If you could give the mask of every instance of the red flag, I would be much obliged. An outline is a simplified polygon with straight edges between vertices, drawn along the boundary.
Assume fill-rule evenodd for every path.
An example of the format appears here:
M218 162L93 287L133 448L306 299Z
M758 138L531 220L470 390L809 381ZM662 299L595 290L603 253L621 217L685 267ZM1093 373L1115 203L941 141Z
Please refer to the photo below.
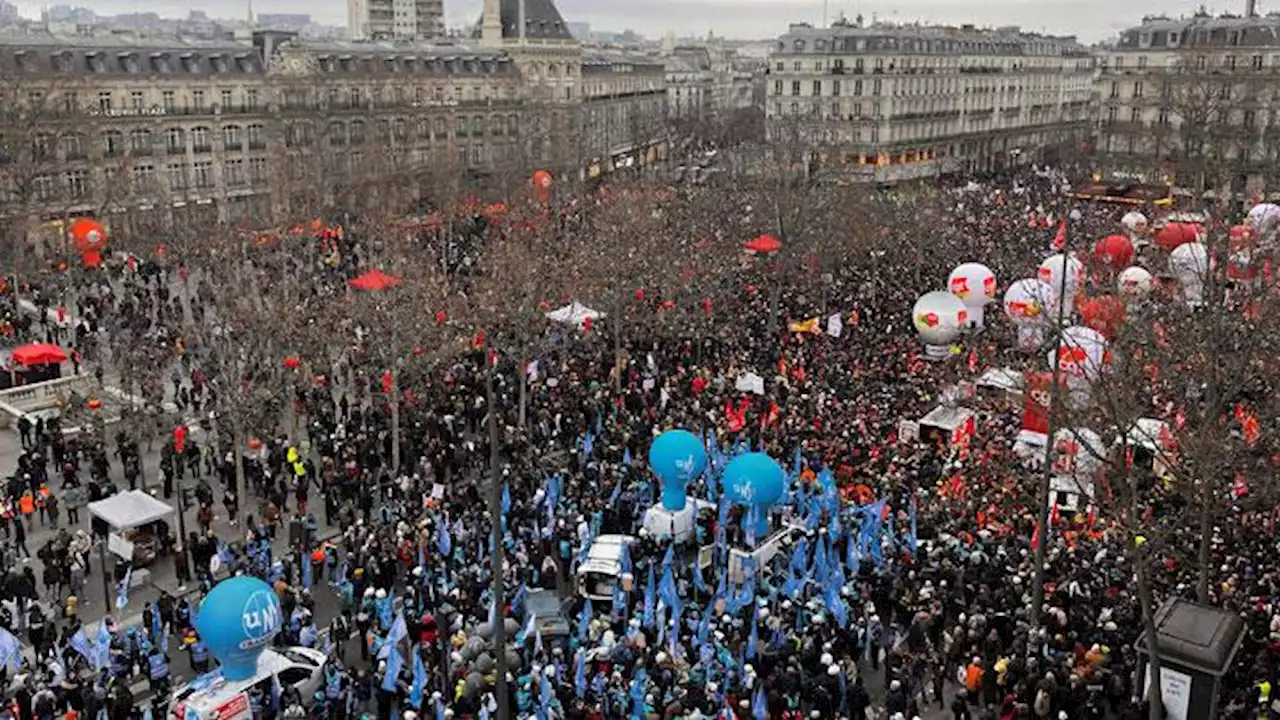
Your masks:
M979 365L978 354L977 356L976 350L971 350L968 357L968 368L970 373L976 373Z
M705 313L709 315L712 311L712 301L710 297L704 297L702 301L702 307Z
M390 370L385 370L381 377L381 383L382 391L387 394L391 393L393 388L393 377Z
M1087 518L1087 527L1092 530L1095 524L1096 520L1096 506L1091 504L1088 509Z
M1060 251L1065 248L1067 240L1067 227L1065 219L1061 219L1059 222L1056 234L1052 242L1052 248L1055 250Z
M1058 504L1055 502L1052 507L1049 519L1049 527L1052 528L1059 524L1060 517Z
M1040 541L1040 525L1038 519L1030 542L1030 546L1032 550L1038 549Z
M176 453L183 453L185 450L185 442L188 432L186 425L181 425L175 428L173 435L174 439L174 448Z

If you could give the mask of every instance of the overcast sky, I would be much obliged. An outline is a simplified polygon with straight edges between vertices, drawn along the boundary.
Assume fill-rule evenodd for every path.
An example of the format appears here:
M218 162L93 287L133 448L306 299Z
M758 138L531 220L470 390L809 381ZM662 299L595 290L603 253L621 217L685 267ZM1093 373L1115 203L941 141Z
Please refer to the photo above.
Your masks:
M905 22L918 21L943 24L1019 25L1027 30L1077 35L1085 42L1111 38L1118 29L1138 23L1144 14L1166 13L1172 16L1194 12L1197 0L1070 0L848 0L826 0L829 19L841 13ZM588 22L596 30L619 30L630 28L656 39L669 30L682 34L704 35L709 29L723 36L759 39L773 37L785 31L788 22L822 22L824 0L557 0L566 20ZM202 10L214 17L244 17L249 0L46 0L16 0L25 15L37 18L40 7L61 2L89 6L101 14L153 10L167 16L184 16L191 10ZM346 25L346 0L252 0L255 12L308 12L317 22ZM477 18L482 0L445 0L448 24L454 26ZM1220 1L1208 4L1212 11L1242 12L1245 0L1231 0L1230 4ZM1280 7L1280 0L1262 0L1260 4L1265 12L1269 3Z

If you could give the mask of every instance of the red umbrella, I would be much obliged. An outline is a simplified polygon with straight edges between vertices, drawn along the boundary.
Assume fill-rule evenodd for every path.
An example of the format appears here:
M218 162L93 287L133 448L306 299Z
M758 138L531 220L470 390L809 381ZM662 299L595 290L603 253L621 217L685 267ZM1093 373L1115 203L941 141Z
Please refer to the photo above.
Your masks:
M397 277L389 275L377 269L375 269L349 281L349 285L353 288L360 290L373 291L382 291L401 284L401 279Z
M56 345L41 343L35 343L23 346L14 350L11 355L14 362L24 365L58 364L67 361L68 357L66 353Z
M770 254L778 252L782 247L782 242L777 238L771 235L763 234L745 244L744 248L747 252L755 254Z

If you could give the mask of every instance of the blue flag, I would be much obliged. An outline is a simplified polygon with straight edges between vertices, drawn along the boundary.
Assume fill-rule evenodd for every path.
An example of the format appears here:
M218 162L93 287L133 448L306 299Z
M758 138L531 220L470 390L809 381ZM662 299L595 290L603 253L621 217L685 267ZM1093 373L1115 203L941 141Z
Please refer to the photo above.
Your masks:
M643 624L646 628L653 628L655 620L655 606L656 602L655 595L656 588L654 567L650 564L649 568L647 584L644 593Z
M394 692L397 686L398 675L404 660L398 651L393 646L386 660L386 671L380 686L382 690L389 692Z
M128 595L130 587L132 574L132 564L127 569L123 580L118 583L116 602L116 607L119 611L128 605Z
M758 610L753 606L749 609L752 615L751 627L745 652L745 658L753 661L756 657L759 643L758 620Z
M593 616L592 600L587 598L578 619L577 636L579 643L585 643L588 639L590 623Z
M752 716L753 720L766 720L767 716L767 700L762 682L758 682L756 691L751 702L752 708Z
M502 490L501 503L501 512L503 516L509 514L511 507L511 498L508 484L504 483Z
M575 663L575 673L574 677L575 693L580 700L585 696L586 688L586 652L584 648L579 648L576 654Z
M592 455L594 444L594 433L589 432L584 435L582 445L582 449L584 461ZM601 416L597 415L597 425L599 425Z
M624 449L623 464L626 467L630 467L633 461L631 452L629 446Z
M413 652L413 678L408 699L409 704L415 708L421 708L423 695L427 680L427 674L419 652L415 649Z
M302 553L301 572L301 580L303 588L309 590L312 584L313 574L312 562L310 553L304 549Z
M385 659L391 651L401 640L407 636L407 625L405 621L403 613L396 613L394 621L389 629L383 644L377 655L378 659Z
M382 627L386 628L391 625L393 618L393 612L394 598L389 592L386 597L375 599L375 609Z
M446 714L444 706L441 698L437 697L435 700L435 714L436 720L445 720Z
M448 518L446 514L440 519L437 543L437 548L441 556L445 557L449 556L452 551L452 539L450 531Z
M624 475L619 475L615 482L614 486L609 499L609 507L612 508L616 507L620 497L624 479Z
M918 547L917 524L917 503L916 494L913 492L909 507L909 533L907 538L908 548L913 558L917 553Z
M20 670L22 662L21 645L19 640L9 631L0 628L0 665L7 669L12 673L16 673Z

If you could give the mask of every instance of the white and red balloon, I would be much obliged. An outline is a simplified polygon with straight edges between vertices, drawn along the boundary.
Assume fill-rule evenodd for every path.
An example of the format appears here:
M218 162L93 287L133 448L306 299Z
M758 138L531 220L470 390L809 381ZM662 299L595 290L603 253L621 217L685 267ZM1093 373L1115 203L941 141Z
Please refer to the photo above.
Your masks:
M1033 350L1039 347L1044 340L1045 328L1048 321L1047 310L1051 297L1045 285L1037 279L1027 278L1015 282L1010 285L1003 298L1003 307L1006 314L1014 324L1017 330L1018 346L1024 350Z
M1206 246L1198 241L1177 246L1171 253L1169 259L1169 270L1181 285L1184 299L1189 305L1196 306L1202 304L1206 277L1211 267Z
M925 344L928 356L935 359L946 358L950 353L949 345L957 339L967 323L967 309L959 298L946 291L933 291L920 297L913 308L912 315L913 325L921 341Z
M1046 285L1051 294L1050 321L1056 323L1059 301L1063 304L1062 310L1064 317L1068 317L1073 313L1075 297L1084 280L1084 268L1082 263L1073 257L1063 254L1055 254L1044 260L1038 269L1037 276L1041 283Z
M968 322L971 327L984 328L984 309L986 304L994 302L996 298L997 284L994 273L986 266L979 263L970 262L959 265L951 273L948 280L948 287L952 295L956 296L964 305L968 312Z

